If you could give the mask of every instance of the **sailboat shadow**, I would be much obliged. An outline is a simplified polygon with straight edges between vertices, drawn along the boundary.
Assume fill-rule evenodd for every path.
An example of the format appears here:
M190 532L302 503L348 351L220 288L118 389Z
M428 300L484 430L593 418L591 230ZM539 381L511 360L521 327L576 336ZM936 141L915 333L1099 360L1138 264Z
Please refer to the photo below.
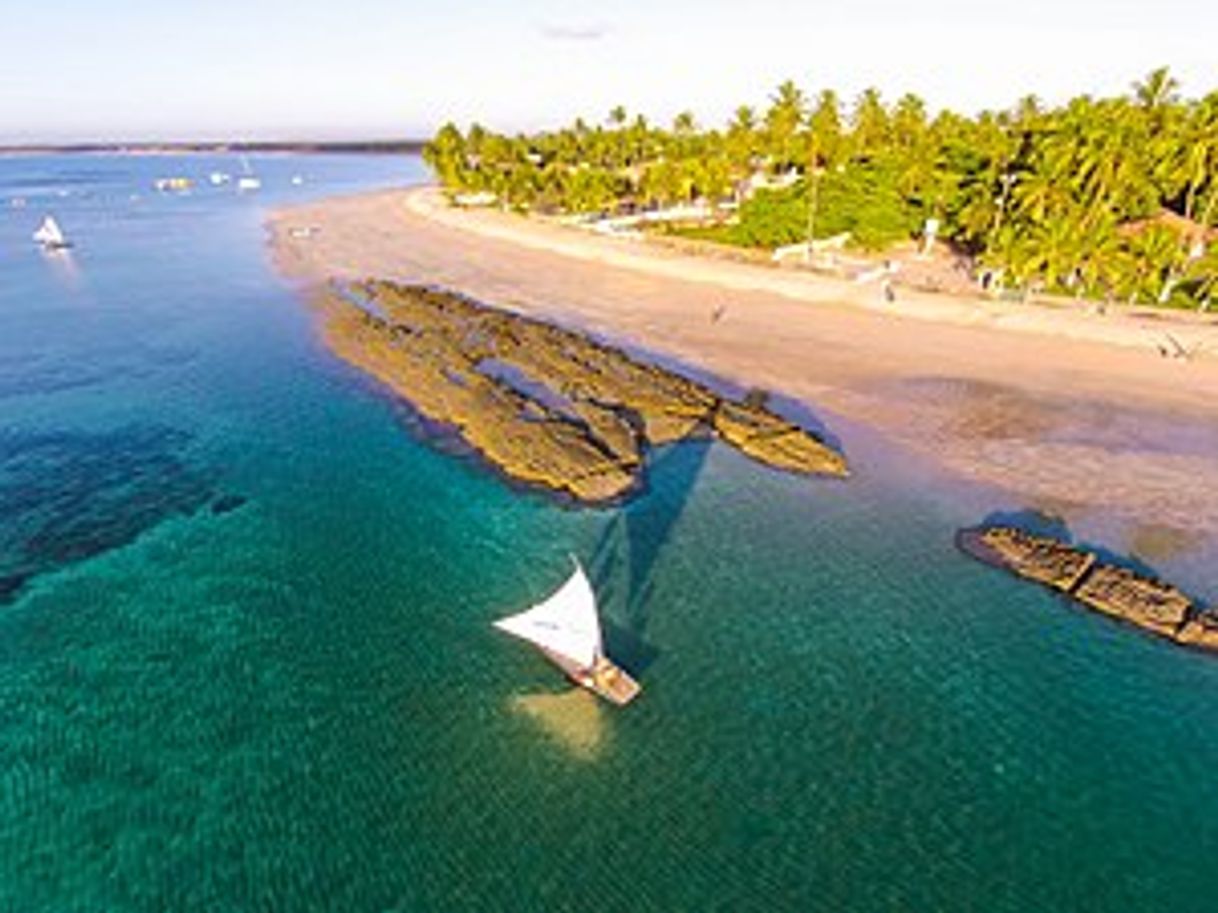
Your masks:
M650 467L651 483L648 493L619 509L602 532L591 557L590 570L594 584L606 609L602 621L608 652L626 668L635 673L642 673L658 658L660 651L647 640L647 631L655 603L655 572L660 556L689 500L713 443L708 439L681 442L663 451Z

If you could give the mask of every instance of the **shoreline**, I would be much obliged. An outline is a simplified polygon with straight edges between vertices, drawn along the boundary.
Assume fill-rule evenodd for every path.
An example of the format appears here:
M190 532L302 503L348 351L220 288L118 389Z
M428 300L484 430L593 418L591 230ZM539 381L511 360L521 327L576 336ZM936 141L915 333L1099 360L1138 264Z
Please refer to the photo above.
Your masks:
M449 288L487 303L682 361L744 387L762 387L868 426L963 478L1004 489L1027 505L1079 519L1100 511L1171 530L1218 534L1218 358L1218 322L1091 314L1070 308L962 299L902 289L895 304L882 303L877 290L813 274L698 257L641 242L596 236L578 229L497 212L448 209L437 190L426 187L331 198L272 212L268 220L273 261L282 275L302 288L327 282L373 277ZM1154 348L1155 335L1167 331L1202 353L1191 360L1162 358ZM292 228L317 229L293 236Z
M807 270L749 261L746 256L728 257L720 246L688 245L682 250L661 239L605 237L549 218L523 216L491 209L459 209L448 205L437 187L408 190L402 199L409 212L446 226L570 257L687 281L703 282L730 290L766 292L807 303L847 305L874 313L933 322L1076 339L1155 352L1169 331L1201 360L1218 359L1218 315L1136 306L1115 305L1104 313L1095 312L1093 303L1041 298L1027 304L998 300L984 296L920 290L897 283L898 301L888 303L877 284L859 282Z

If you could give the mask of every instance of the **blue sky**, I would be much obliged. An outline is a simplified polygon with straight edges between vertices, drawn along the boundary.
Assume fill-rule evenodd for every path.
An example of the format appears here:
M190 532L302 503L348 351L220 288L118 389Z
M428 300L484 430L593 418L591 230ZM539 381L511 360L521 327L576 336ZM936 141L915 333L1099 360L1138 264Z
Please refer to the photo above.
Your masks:
M415 2L411 0L60 0L42 3L2 0L10 5L0 63L0 142L132 138L353 138L424 135L445 119L478 120L500 128L525 129L565 121L578 113L599 120L615 102L662 120L687 107L703 121L718 122L740 103L763 104L776 83L789 76L807 88L836 87L848 96L873 83L890 96L915 90L935 106L974 109L1004 106L1028 90L1053 101L1078 92L1118 92L1155 65L1169 63L1191 95L1218 88L1218 58L1211 45L1218 28L1218 4L1192 0L1031 0L990 5L959 0L787 0L598 0L516 0L512 2Z

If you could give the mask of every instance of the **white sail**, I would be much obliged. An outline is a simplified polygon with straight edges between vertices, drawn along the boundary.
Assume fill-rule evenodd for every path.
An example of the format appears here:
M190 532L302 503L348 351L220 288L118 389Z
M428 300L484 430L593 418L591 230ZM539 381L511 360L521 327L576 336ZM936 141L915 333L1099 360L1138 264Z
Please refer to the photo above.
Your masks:
M66 239L59 226L53 217L47 216L43 223L33 236L34 240L46 246L64 246Z
M602 639L597 610L595 595L582 567L576 562L575 570L566 583L549 598L524 612L496 621L495 626L570 662L580 669L591 669L602 655Z

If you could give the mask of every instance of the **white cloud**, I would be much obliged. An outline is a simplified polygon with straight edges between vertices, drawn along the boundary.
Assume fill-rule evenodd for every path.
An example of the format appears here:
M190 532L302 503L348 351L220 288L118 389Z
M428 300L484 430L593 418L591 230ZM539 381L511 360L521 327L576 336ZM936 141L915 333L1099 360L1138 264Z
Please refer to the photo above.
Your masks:
M586 24L542 24L540 33L547 39L557 41L572 41L576 42L597 41L609 35L610 29L607 25L600 23L590 23Z

